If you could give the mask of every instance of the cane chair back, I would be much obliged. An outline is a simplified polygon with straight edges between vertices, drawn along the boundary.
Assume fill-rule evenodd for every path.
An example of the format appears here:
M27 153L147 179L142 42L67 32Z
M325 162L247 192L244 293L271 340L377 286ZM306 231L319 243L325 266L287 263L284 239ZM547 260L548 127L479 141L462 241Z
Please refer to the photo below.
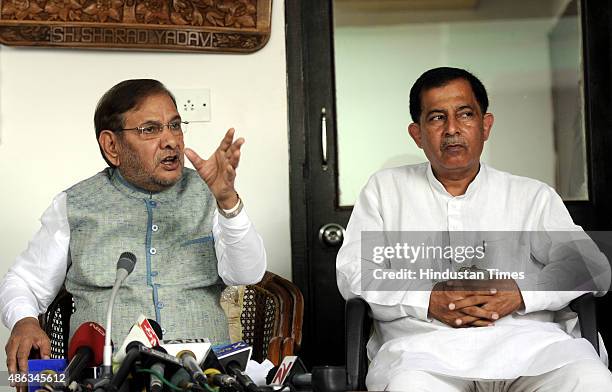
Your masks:
M242 337L243 341L253 347L252 358L259 362L268 357L268 349L270 342L275 334L275 326L279 311L279 301L272 293L256 285L250 285L245 287L243 298L243 306L240 318L242 329Z
M66 358L70 327L70 318L75 309L72 296L63 286L54 300L48 308L46 313L39 316L39 322L41 327L50 338L51 346L50 358Z
M253 347L253 359L260 362L266 358L276 365L280 364L284 356L293 355L299 350L301 344L304 301L300 290L291 282L275 274L268 271L258 284L247 286L244 295L241 322L243 329L243 340Z

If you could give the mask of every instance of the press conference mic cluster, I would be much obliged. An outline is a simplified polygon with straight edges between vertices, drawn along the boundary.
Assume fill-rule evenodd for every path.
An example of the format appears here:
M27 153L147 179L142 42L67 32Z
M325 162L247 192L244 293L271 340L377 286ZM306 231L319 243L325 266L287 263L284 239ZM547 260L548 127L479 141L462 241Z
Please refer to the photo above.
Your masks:
M83 323L75 331L69 343L67 353L68 364L63 371L66 377L60 382L50 382L35 386L31 391L67 391L74 392L87 391L102 392L133 391L206 391L235 392L306 391L313 390L311 375L296 356L285 357L279 366L271 370L266 385L258 385L245 370L251 358L252 348L243 342L239 342L213 347L206 337L195 339L164 339L162 327L155 321L140 314L120 345L112 344L111 337L113 307L120 287L134 268L137 259L132 253L123 252L117 263L116 277L107 307L106 328L93 321ZM61 372L62 368L42 370L46 372ZM45 367L45 361L39 361L35 365ZM327 390L320 387L314 389L321 391Z

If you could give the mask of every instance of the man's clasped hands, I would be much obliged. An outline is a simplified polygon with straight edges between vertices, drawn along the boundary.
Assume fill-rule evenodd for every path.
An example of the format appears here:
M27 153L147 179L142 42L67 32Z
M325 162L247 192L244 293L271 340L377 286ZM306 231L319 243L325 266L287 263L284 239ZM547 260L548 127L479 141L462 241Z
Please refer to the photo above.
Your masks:
M514 312L524 306L521 293L515 281L511 279L490 279L486 280L452 280L436 283L430 295L428 316L456 328L493 326L494 322Z

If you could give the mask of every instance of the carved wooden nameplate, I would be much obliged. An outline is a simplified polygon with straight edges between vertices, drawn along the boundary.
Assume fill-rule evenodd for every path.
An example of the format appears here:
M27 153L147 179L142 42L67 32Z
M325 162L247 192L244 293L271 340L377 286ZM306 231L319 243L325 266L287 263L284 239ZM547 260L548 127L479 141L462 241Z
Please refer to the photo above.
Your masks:
M7 45L118 49L134 49L174 51L234 52L253 52L263 47L269 39L271 24L271 10L272 0L0 0L0 43Z

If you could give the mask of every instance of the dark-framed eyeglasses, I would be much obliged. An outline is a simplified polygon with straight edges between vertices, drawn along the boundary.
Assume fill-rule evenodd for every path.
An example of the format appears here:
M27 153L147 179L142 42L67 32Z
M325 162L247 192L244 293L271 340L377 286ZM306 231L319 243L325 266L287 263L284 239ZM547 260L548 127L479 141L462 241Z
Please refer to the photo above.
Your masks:
M186 130L186 126L190 123L187 121L176 120L168 123L164 124L153 122L144 124L138 127L132 128L126 128L118 130L120 131L139 131L141 138L148 140L148 139L152 139L159 138L163 132L164 128L167 127L171 131L173 135L178 136L182 136Z

